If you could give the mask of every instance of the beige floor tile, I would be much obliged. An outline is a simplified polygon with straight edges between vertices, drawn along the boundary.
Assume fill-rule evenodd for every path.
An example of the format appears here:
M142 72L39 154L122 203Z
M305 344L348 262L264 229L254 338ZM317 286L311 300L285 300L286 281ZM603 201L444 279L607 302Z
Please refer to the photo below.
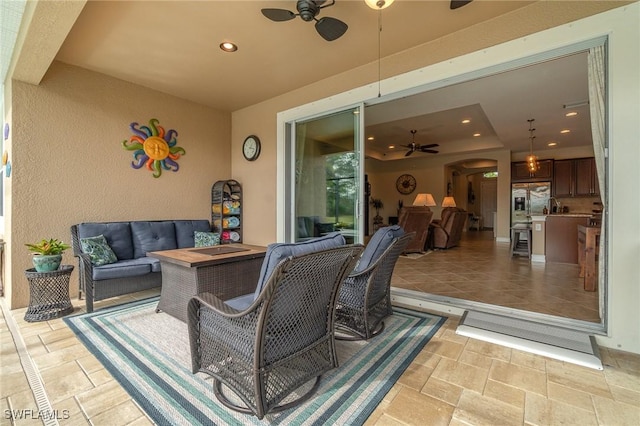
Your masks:
M60 424L69 426L74 425L87 425L89 423L82 411L75 397L72 397L52 404L52 408L59 414L58 418L63 417L59 422Z
M141 417L127 424L127 426L154 426L154 424L151 420L146 417Z
M522 410L524 409L525 397L525 391L493 380L488 380L485 387L483 394L488 397L502 401L515 407Z
M91 389L94 387L90 380L75 361L71 361L66 363L40 371L43 383L50 400L53 402L64 400L84 391Z
M490 370L489 377L492 380L529 392L533 392L545 396L547 395L546 382L546 377L545 373L535 369L530 368L495 360Z
M621 369L617 369L606 367L604 371L605 379L608 384L623 388L636 392L640 392L640 372L632 372L625 370Z
M474 339L470 339L465 347L465 351L466 350L478 353L486 356L490 358L493 358L504 361L509 362L511 357L511 349L503 346L500 346L479 340Z
M71 329L67 327L68 328L62 328L54 329L48 332L38 334L45 345L51 345L52 343L70 338L75 337L74 333Z
M433 372L433 368L427 367L417 364L411 364L409 366L398 380L398 383L418 391L423 388L423 387Z
M453 418L458 421L471 425L517 425L522 424L523 418L523 409L515 407L502 401L479 394L469 390L465 390L462 394L459 402L453 414Z
M546 371L545 357L530 353L517 350L512 350L510 363L542 371Z
M409 424L400 421L392 417L385 413L382 413L380 416L376 417L374 422L372 423L367 420L364 425L367 426L373 425L378 426L404 426Z
M589 393L607 398L613 399L611 392L603 372L598 371L565 363L561 363L554 360L547 360L547 378L550 383L554 383L578 390L583 390L588 389Z
M95 416L90 418L91 423L97 426L103 425L114 426L123 426L128 425L135 421L145 417L144 413L130 400L117 404L114 402L112 406L107 410L100 413Z
M451 419L454 407L451 405L409 388L403 388L392 402L385 413L395 420L411 425L428 425L432 426L443 425L448 425Z
M466 345L452 341L433 337L426 347L427 351L445 358L457 360Z
M131 400L129 395L114 379L90 390L78 394L77 398L82 409L91 420L103 413L110 411L114 407Z
M463 389L462 387L431 377L422 389L420 393L430 396L454 406L457 405L459 399L462 393Z
M0 397L3 398L13 395L20 392L26 391L30 391L30 387L26 376L23 371L15 371L17 372L5 373L2 374L2 384L0 387Z
M576 425L585 426L598 424L596 416L594 412L581 409L573 405L566 404L558 401L547 399L537 394L527 392L525 406L525 422L529 425L541 426L552 425Z
M578 407L585 410L593 412L594 410L591 394L588 393L588 389L579 390L561 385L551 382L547 383L548 398L554 400Z
M75 361L77 358L89 355L91 353L78 341L76 345L70 346L57 351L38 355L32 355L33 360L39 369L43 370L61 365L70 361Z
M603 425L636 425L640 424L640 408L630 405L622 403L606 398L598 396L594 396L593 399L598 421Z
M464 350L457 361L467 364L488 370L492 365L493 359L480 353Z
M620 402L635 406L640 408L640 392L631 391L625 388L610 385L610 389L614 398L614 400Z
M488 376L488 370L461 363L445 358L444 357L432 373L432 377L464 388L473 390L478 393L482 393Z

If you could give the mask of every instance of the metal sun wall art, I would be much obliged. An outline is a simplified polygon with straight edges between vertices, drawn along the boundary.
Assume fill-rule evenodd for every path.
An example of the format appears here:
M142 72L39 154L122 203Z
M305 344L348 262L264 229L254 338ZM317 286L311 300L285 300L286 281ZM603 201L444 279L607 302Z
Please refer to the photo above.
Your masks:
M137 122L130 123L130 129L134 134L127 140L123 141L122 145L126 150L133 151L134 160L130 165L135 169L139 169L145 166L148 170L153 172L153 177L157 178L161 176L163 170L170 170L176 173L179 169L179 165L176 161L187 152L181 147L177 146L177 138L178 134L176 130L170 129L167 133L163 127L159 125L159 120L153 118L149 120L149 126L138 126Z

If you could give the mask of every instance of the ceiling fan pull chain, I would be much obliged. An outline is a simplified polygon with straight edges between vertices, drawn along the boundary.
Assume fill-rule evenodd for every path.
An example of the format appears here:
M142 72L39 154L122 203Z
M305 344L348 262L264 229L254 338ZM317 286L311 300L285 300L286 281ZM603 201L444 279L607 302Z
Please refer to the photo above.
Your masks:
M382 11L381 9L377 12L379 13L378 20L378 97L381 97L381 43L382 21Z

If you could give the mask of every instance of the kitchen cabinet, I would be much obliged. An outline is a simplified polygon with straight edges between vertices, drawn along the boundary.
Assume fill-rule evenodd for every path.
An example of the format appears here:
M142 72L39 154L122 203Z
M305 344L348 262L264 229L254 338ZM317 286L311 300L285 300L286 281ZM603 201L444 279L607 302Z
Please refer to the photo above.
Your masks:
M529 171L526 162L515 162L511 163L511 178L512 182L529 182L548 181L552 179L553 165L553 160L538 160L539 170L532 175Z
M557 160L554 162L553 185L553 190L554 196L558 198L599 196L596 166L594 157L589 158L585 158L562 160Z
M594 158L585 158L581 159L575 159L575 165L576 181L575 194L577 196L595 196L599 195L599 186L597 176L597 172Z

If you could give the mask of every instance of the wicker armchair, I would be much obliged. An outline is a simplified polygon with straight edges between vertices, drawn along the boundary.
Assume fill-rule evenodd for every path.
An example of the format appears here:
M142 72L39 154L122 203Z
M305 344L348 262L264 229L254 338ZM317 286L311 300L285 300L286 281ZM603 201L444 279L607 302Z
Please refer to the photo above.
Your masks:
M376 258L369 262L367 267L363 269L356 268L345 280L341 288L338 302L336 306L336 338L343 340L367 340L377 335L384 330L384 318L392 314L392 309L390 295L390 284L393 271L398 258L403 252L408 244L415 238L415 231L394 238L383 252ZM387 229L383 228L377 231L362 255L363 259L378 233Z
M348 245L291 257L278 264L255 301L244 311L237 310L207 292L190 299L188 307L188 324L193 372L202 371L214 377L214 393L220 402L234 410L255 415L261 420L267 413L280 411L301 403L314 393L319 383L320 375L338 366L334 336L334 311L339 287L345 276L353 267L362 250L361 245ZM236 394L244 406L232 402L225 394L222 384ZM291 401L291 393L302 386L313 386L301 396Z

